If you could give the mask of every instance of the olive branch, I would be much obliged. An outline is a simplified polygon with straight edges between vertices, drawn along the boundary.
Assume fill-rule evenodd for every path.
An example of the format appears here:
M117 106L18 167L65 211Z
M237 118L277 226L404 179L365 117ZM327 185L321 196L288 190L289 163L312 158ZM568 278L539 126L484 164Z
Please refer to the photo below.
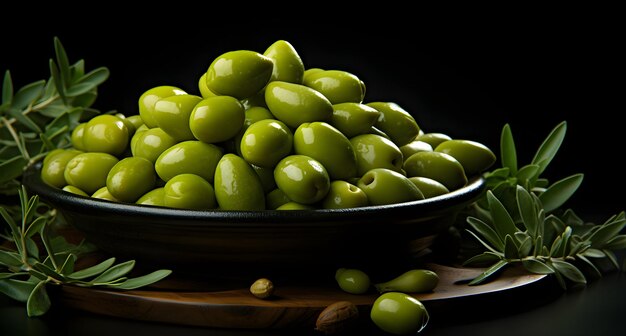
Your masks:
M582 183L583 174L574 174L552 184L540 176L557 153L566 133L566 122L561 122L551 132L543 142L530 163L518 169L516 150L510 126L506 123L501 134L501 159L503 167L484 175L488 189L484 197L474 203L466 220L469 227L466 231L481 244L485 251L466 260L463 265L490 265L484 272L471 281L469 285L478 285L509 264L521 263L527 271L538 274L553 274L563 288L567 288L567 280L577 284L586 284L586 277L583 270L601 278L602 274L597 264L601 259L608 259L616 269L620 268L614 250L626 249L626 234L619 234L626 225L626 216L624 211L610 217L600 225L583 221L570 209L563 211L562 207Z

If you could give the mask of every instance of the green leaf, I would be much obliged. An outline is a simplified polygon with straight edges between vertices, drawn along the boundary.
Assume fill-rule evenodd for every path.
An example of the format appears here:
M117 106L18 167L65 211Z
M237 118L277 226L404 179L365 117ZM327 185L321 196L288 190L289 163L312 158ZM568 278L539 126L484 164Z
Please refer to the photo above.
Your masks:
M123 263L114 266L108 269L104 272L94 279L89 282L95 284L100 284L109 282L121 277L128 273L134 268L135 262L134 260L130 260Z
M42 226L46 224L46 218L42 216L35 219L28 227L25 234L26 237L31 237L36 233L41 231Z
M69 61L65 50L59 38L54 36L54 45L55 51L59 72L60 77L62 82L66 88L69 86L71 78L71 71Z
M26 302L30 294L36 286L31 282L13 279L4 279L0 281L0 292L6 295L11 298L20 302Z
M468 285L477 285L483 282L483 281L497 273L497 272L509 263L505 260L501 260L496 263L487 269L482 273L471 281Z
M522 262L523 266L529 271L536 274L551 274L555 272L555 270L551 268L551 267L537 259L527 259Z
M21 156L17 156L4 162L0 163L0 184L4 184L8 181L15 179L22 175L25 167L28 163L28 160Z
M123 282L119 284L108 286L117 289L128 290L134 289L146 286L157 282L161 280L171 274L172 270L158 270L149 274L142 276L134 278L130 278Z
M475 231L479 233L497 250L502 251L504 246L504 242L493 229L493 228L484 222L477 218L469 216L466 220Z
M516 177L518 179L518 183L526 188L530 187L529 186L529 181L532 181L537 179L539 170L541 168L537 165L535 164L531 164L523 167L517 172Z
M540 146L533 159L530 163L539 165L540 168L538 174L539 175L543 172L552 160L558 151L560 147L565 136L566 131L567 127L567 123L563 121L556 126L550 133L544 141Z
M544 206L545 211L548 213L557 209L565 203L576 191L582 182L584 174L575 174L554 183L543 193L539 197L539 198Z
M615 250L626 249L626 235L619 235L614 237L607 241L605 245L603 247L606 249Z
M502 130L500 143L501 155L502 166L509 168L511 174L516 176L517 170L517 158L516 149L511 129L508 123L504 125Z
M75 263L77 259L76 255L69 253L61 267L60 273L63 275L67 274L71 274L73 272Z
M37 260L39 259L39 249L37 245L31 237L26 237L25 240L26 249L28 253L28 255Z
M538 235L535 239L533 253L534 256L537 256L541 254L543 245L543 240L541 235Z
M71 77L73 82L77 82L80 78L84 76L85 62L81 59L75 63L70 67L71 71Z
M562 243L562 239L561 236L558 236L553 242L553 243L550 249L549 256L558 256L557 253L558 252L560 248Z
M15 277L22 277L29 274L26 272L19 272L15 273L0 273L0 280L9 279Z
M559 248L556 252L556 256L564 257L568 251L569 244L572 231L571 227L568 226L561 235L560 237L562 242Z
M560 286L563 290L566 290L567 288L567 286L562 274L556 271L553 274L557 280Z
M41 280L35 287L28 298L27 303L27 313L29 317L40 316L44 314L49 310L51 303L45 288L46 282Z
M626 219L620 219L622 220L617 220L601 225L599 229L592 234L589 238L592 248L603 248L606 243L614 237L618 235L626 225Z
M511 260L514 259L519 259L520 257L518 253L518 247L514 240L512 236L507 234L504 241L504 255L505 259Z
M49 61L50 73L56 89L60 97L62 98L63 102L67 104L66 94L65 93L66 89L60 73L58 68L54 60L50 59Z
M2 97L2 105L7 104L7 105L11 104L13 96L13 85L11 77L10 72L9 70L6 70L3 82Z
M72 273L67 276L70 279L80 280L84 279L101 274L103 272L113 265L115 261L114 256L96 265L77 271Z
M576 257L590 267L589 268L593 271L595 276L598 277L602 277L602 274L598 268L588 259L584 256L579 254L578 256Z
M465 230L470 234L479 242L486 248L492 252L497 254L499 252L493 248L490 244L488 244L481 239L473 232L469 230Z
M586 284L586 280L583 274L579 269L569 262L553 259L552 264L557 271L565 277L573 282L578 283Z
M529 236L528 236L519 244L518 253L521 259L529 255L533 248L533 239Z
M589 248L583 253L582 253L585 257L596 258L602 258L606 257L606 254L601 250L593 248Z
M18 267L22 266L22 262L19 254L13 252L2 250L0 250L0 264L9 267Z
M521 186L518 185L516 188L516 196L518 207L519 212L523 223L529 233L531 237L536 237L538 233L537 229L539 225L538 220L538 216L533 198L527 190Z
M609 259L616 269L619 269L619 264L616 256L613 251L608 250L604 249L603 251L606 255L608 259Z
M503 255L494 253L492 252L486 251L481 254L477 255L476 255L465 261L462 265L465 266L478 264L482 264L494 262L501 260L503 257Z
M62 281L64 280L64 277L55 270L47 265L43 263L39 262L36 262L33 266L32 264L33 269L49 277Z
M491 190L487 190L487 198L492 217L495 230L503 240L507 234L513 236L518 230L513 220L508 212L498 198L496 198Z
M67 96L72 97L78 96L88 92L92 90L102 83L108 79L109 75L109 71L107 68L101 67L90 72L81 78L78 83L74 85L67 90Z
M40 236L41 240L52 263L54 269L58 269L58 264L54 251L51 247L49 235L47 233L47 226L43 225L40 230Z
M45 84L45 80L41 80L26 85L18 90L18 91L13 98L12 107L17 110L22 110L26 107L30 105L35 103L37 99L39 99L43 93L44 88Z

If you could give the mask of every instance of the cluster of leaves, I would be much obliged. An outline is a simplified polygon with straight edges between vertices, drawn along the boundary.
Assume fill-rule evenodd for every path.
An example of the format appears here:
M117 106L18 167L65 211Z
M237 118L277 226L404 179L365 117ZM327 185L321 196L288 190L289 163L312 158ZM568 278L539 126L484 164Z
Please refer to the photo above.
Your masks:
M40 80L26 85L15 91L9 69L5 73L3 83L0 110L0 177L0 195L14 195L19 188L20 183L19 179L27 166L43 157L52 149L69 147L71 131L84 119L99 113L96 109L90 108L96 99L98 86L109 78L109 70L103 66L85 74L85 63L82 59L70 65L66 52L59 39L55 37L54 42L56 60L49 59L50 75L48 80Z
M626 225L626 214L622 212L609 218L601 225L585 222L570 209L562 211L562 207L582 183L583 174L575 174L551 184L541 175L558 151L566 134L566 122L561 122L552 131L540 146L530 164L518 169L516 149L511 130L508 124L504 126L501 136L501 159L503 167L485 174L488 189L485 196L474 204L470 215L465 218L470 227L467 231L483 246L483 252L466 260L464 265L490 265L483 273L471 281L471 285L480 284L510 263L521 263L528 271L539 274L553 274L563 288L568 288L566 279L576 284L585 284L587 280L582 270L602 276L596 262L607 257L618 270L619 266L614 250L626 249L626 235L620 233Z
M80 255L93 249L82 243L77 246L69 243L61 236L54 237L48 232L49 224L54 220L49 215L54 212L45 211L46 205L39 202L38 195L28 197L23 187L18 193L20 199L21 223L15 222L12 217L4 208L0 208L0 213L9 226L11 235L7 241L12 241L16 248L0 246L0 292L18 301L26 303L28 316L38 316L47 312L51 304L46 288L47 284L58 285L64 284L86 287L103 287L124 290L129 290L149 285L161 280L170 274L171 270L158 270L142 276L131 278L126 277L135 267L135 260L115 264L115 258L110 258L96 265L75 271L75 263ZM42 244L44 251L39 251Z

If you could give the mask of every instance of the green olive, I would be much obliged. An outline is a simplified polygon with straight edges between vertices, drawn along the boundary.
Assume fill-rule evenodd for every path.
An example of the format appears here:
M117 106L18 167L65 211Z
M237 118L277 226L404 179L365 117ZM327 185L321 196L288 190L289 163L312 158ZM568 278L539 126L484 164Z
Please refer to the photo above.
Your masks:
M252 107L267 107L265 100L265 89L263 89L254 95L241 100L240 101L245 109L248 109Z
M49 161L57 154L62 153L68 149L62 148L55 148L46 154L43 160L43 164L45 165ZM79 150L75 148L73 149L80 151L78 152L82 152L82 150Z
M74 186L68 185L67 185L63 187L62 190L78 195L88 197L90 196L82 190Z
M442 133L434 132L428 132L430 133L425 133L417 136L415 140L417 140L425 142L429 144L430 144L433 149L435 148L441 143L445 141L452 140L452 138L446 134Z
M318 121L328 121L332 117L333 109L329 100L319 92L304 85L296 84L280 81L273 81L268 84L265 90L265 100L268 107L272 114L279 120L295 130L302 123Z
M166 97L159 100L155 103L153 112L152 114L158 127L160 128L179 142L196 139L190 128L190 117L194 108L203 98L193 95L176 95L174 96Z
M332 104L336 104L348 102L358 103L362 103L365 93L365 85L358 77L353 74L346 71L336 70L325 70L308 74L304 80L303 84L323 94Z
M341 180L336 180L331 182L330 189L327 195L322 201L322 207L326 209L354 208L358 207L367 206L369 203L368 198L364 191L358 187L348 182Z
M323 71L324 71L324 69L318 68L309 68L304 71L303 78L303 82L307 79L305 78L315 73L317 73Z
M273 172L273 168L260 167L252 164L250 164L253 169L259 178L261 182L264 192L267 193L275 189L276 189L276 184L274 178Z
M449 191L446 186L439 182L433 179L427 177L419 176L415 176L413 177L409 177L409 180L417 186L420 191L421 191L425 198L429 198L445 194L447 194Z
M290 155L281 160L276 166L274 170L274 176L277 186L286 194L288 198L295 202L305 204L312 204L324 199L330 188L330 180L326 169L320 162L310 157L303 155Z
M80 189L88 194L92 194L97 190L105 186L108 173L111 169L119 160L111 154L94 152L88 152L79 154L73 157L67 164L64 173L64 177L67 183Z
M84 152L74 149L62 149L59 151L50 152L47 156L43 163L41 171L41 177L43 181L49 185L59 188L66 186L67 184L64 174L68 162L76 156Z
M240 145L240 152L244 159L250 163L265 168L272 168L282 159L291 153L293 145L293 133L283 122L273 119L265 119L256 122L248 127L244 133Z
M304 71L304 65L299 55L293 46L288 42L284 40L278 40L268 47L264 53L264 56L269 57L274 63L271 81L281 81L299 84L302 83Z
M419 300L408 294L400 292L388 292L380 295L373 303L370 313L370 317L373 323L384 332L399 335L404 335L415 334L421 331L427 324L429 320L429 315L425 307Z
M333 114L329 122L332 125L342 132L346 137L351 138L357 135L370 133L371 128L376 122L380 115L379 111L364 104L348 102L350 103L341 103L333 105Z
M136 204L156 206L165 206L164 201L165 190L164 187L159 187L149 191L140 197L136 202Z
M242 157L230 153L222 156L217 166L215 173L215 181L214 186L216 199L220 209L229 210L265 210L265 195L261 181L259 177L252 167Z
M131 136L135 134L138 129L143 125L144 125L143 120L142 120L140 115L132 115L123 119L124 122L130 130L132 129L133 130L129 132Z
M188 120L189 127L196 139L208 143L216 143L225 141L237 135L244 123L245 119L245 114L243 106L237 99L229 96L217 96L206 98L195 105Z
M496 160L495 154L486 146L479 142L468 140L455 139L444 141L435 148L435 151L445 153L451 155L461 163L467 176L474 176L486 170L494 164Z
M147 159L154 164L157 159L163 152L177 143L175 139L169 135L160 128L157 127L135 134L131 142L131 149L133 156L140 157Z
M221 149L217 145L209 144L195 140L191 140L178 143L164 151L157 159L155 163L156 172L161 179L166 182L175 176L184 173L196 174L203 178L209 182L213 182L216 166L223 154Z
M95 198L109 201L114 202L121 202L113 196L105 185L94 192L90 197Z
M107 177L107 181L106 185L109 192L118 200L122 202L135 202L145 193L154 188L156 180L156 175L153 163L147 159L140 157L127 157L116 163L111 169Z
M432 146L428 143L423 141L417 140L415 140L403 146L398 147L402 153L405 160L411 156L413 154L424 151L433 151L433 150Z
M157 101L163 98L175 95L181 95L188 94L180 88L173 86L158 86L150 89L146 91L140 96L138 104L139 104L139 113L144 123L147 127L152 128L157 127L157 123L153 116L154 108Z
M208 69L206 74L207 88L218 95L225 95L234 97L240 100L246 98L250 97L262 90L270 80L272 75L274 65L272 59L254 51L246 50L237 50L224 53L213 60Z
M164 185L164 204L166 207L197 210L212 209L217 205L213 186L203 178L194 174L184 173L173 177Z
M409 177L420 176L431 178L443 184L448 190L452 191L460 188L466 185L468 181L462 165L455 158L448 154L432 151L434 152L419 152L412 155L406 160L403 167Z
M402 172L403 158L402 154L398 146L390 140L378 135L372 134L361 134L350 139L357 158L357 174L361 176L370 170L376 168L387 168L398 172Z
M296 202L291 201L286 203L285 203L277 207L276 210L313 210L316 208L315 207L311 205L298 203Z
M211 97L217 96L215 93L210 90L207 86L206 76L206 72L201 75L198 81L198 88L201 96L205 99Z
M363 294L367 292L370 288L371 282L369 276L363 271L359 269L349 268L341 268L336 271L335 279L341 289L346 292L353 294Z
M118 117L111 115L98 115L88 121L85 127L83 135L83 144L85 151L106 153L117 156L123 153L129 145L130 138L128 129L122 120Z
M266 208L271 210L276 209L282 205L291 202L291 201L286 195L283 191L278 188L276 188L266 194Z
M72 147L76 149L81 151L85 151L84 142L83 144L84 135L84 131L87 124L86 122L82 122L77 125L72 131L71 136L71 141Z
M331 180L341 180L357 176L357 159L350 140L341 132L326 122L313 122L311 123L304 123L299 126L294 133L294 150L295 154L306 155L320 162L326 169Z
M398 104L391 102L371 102L366 104L379 111L380 115L375 125L379 129L389 136L394 143L399 147L407 144L414 140L418 135L420 129L413 116L412 116Z
M392 279L385 282L378 283L373 286L381 293L388 292L419 293L432 291L439 284L439 276L433 271L425 269L411 269Z
M393 170L382 168L374 168L363 175L357 184L360 189L364 191L368 198L370 204L375 205L381 205L399 203L424 199L424 196L418 188L405 176Z

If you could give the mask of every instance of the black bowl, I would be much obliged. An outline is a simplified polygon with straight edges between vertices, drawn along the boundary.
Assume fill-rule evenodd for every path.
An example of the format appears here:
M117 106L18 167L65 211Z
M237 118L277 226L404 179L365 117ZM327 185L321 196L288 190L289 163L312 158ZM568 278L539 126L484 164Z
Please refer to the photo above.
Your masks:
M362 267L377 265L388 265L392 262L415 256L430 246L437 235L452 225L459 211L477 199L485 189L484 178L474 178L464 187L444 195L422 200L396 204L335 210L241 211L212 210L206 211L184 210L150 206L118 203L76 195L47 185L40 178L40 165L33 165L23 174L23 183L31 192L56 208L69 223L101 250L118 257L135 259L162 267L182 269L205 269L219 272L258 269L269 271L314 270L349 266Z

